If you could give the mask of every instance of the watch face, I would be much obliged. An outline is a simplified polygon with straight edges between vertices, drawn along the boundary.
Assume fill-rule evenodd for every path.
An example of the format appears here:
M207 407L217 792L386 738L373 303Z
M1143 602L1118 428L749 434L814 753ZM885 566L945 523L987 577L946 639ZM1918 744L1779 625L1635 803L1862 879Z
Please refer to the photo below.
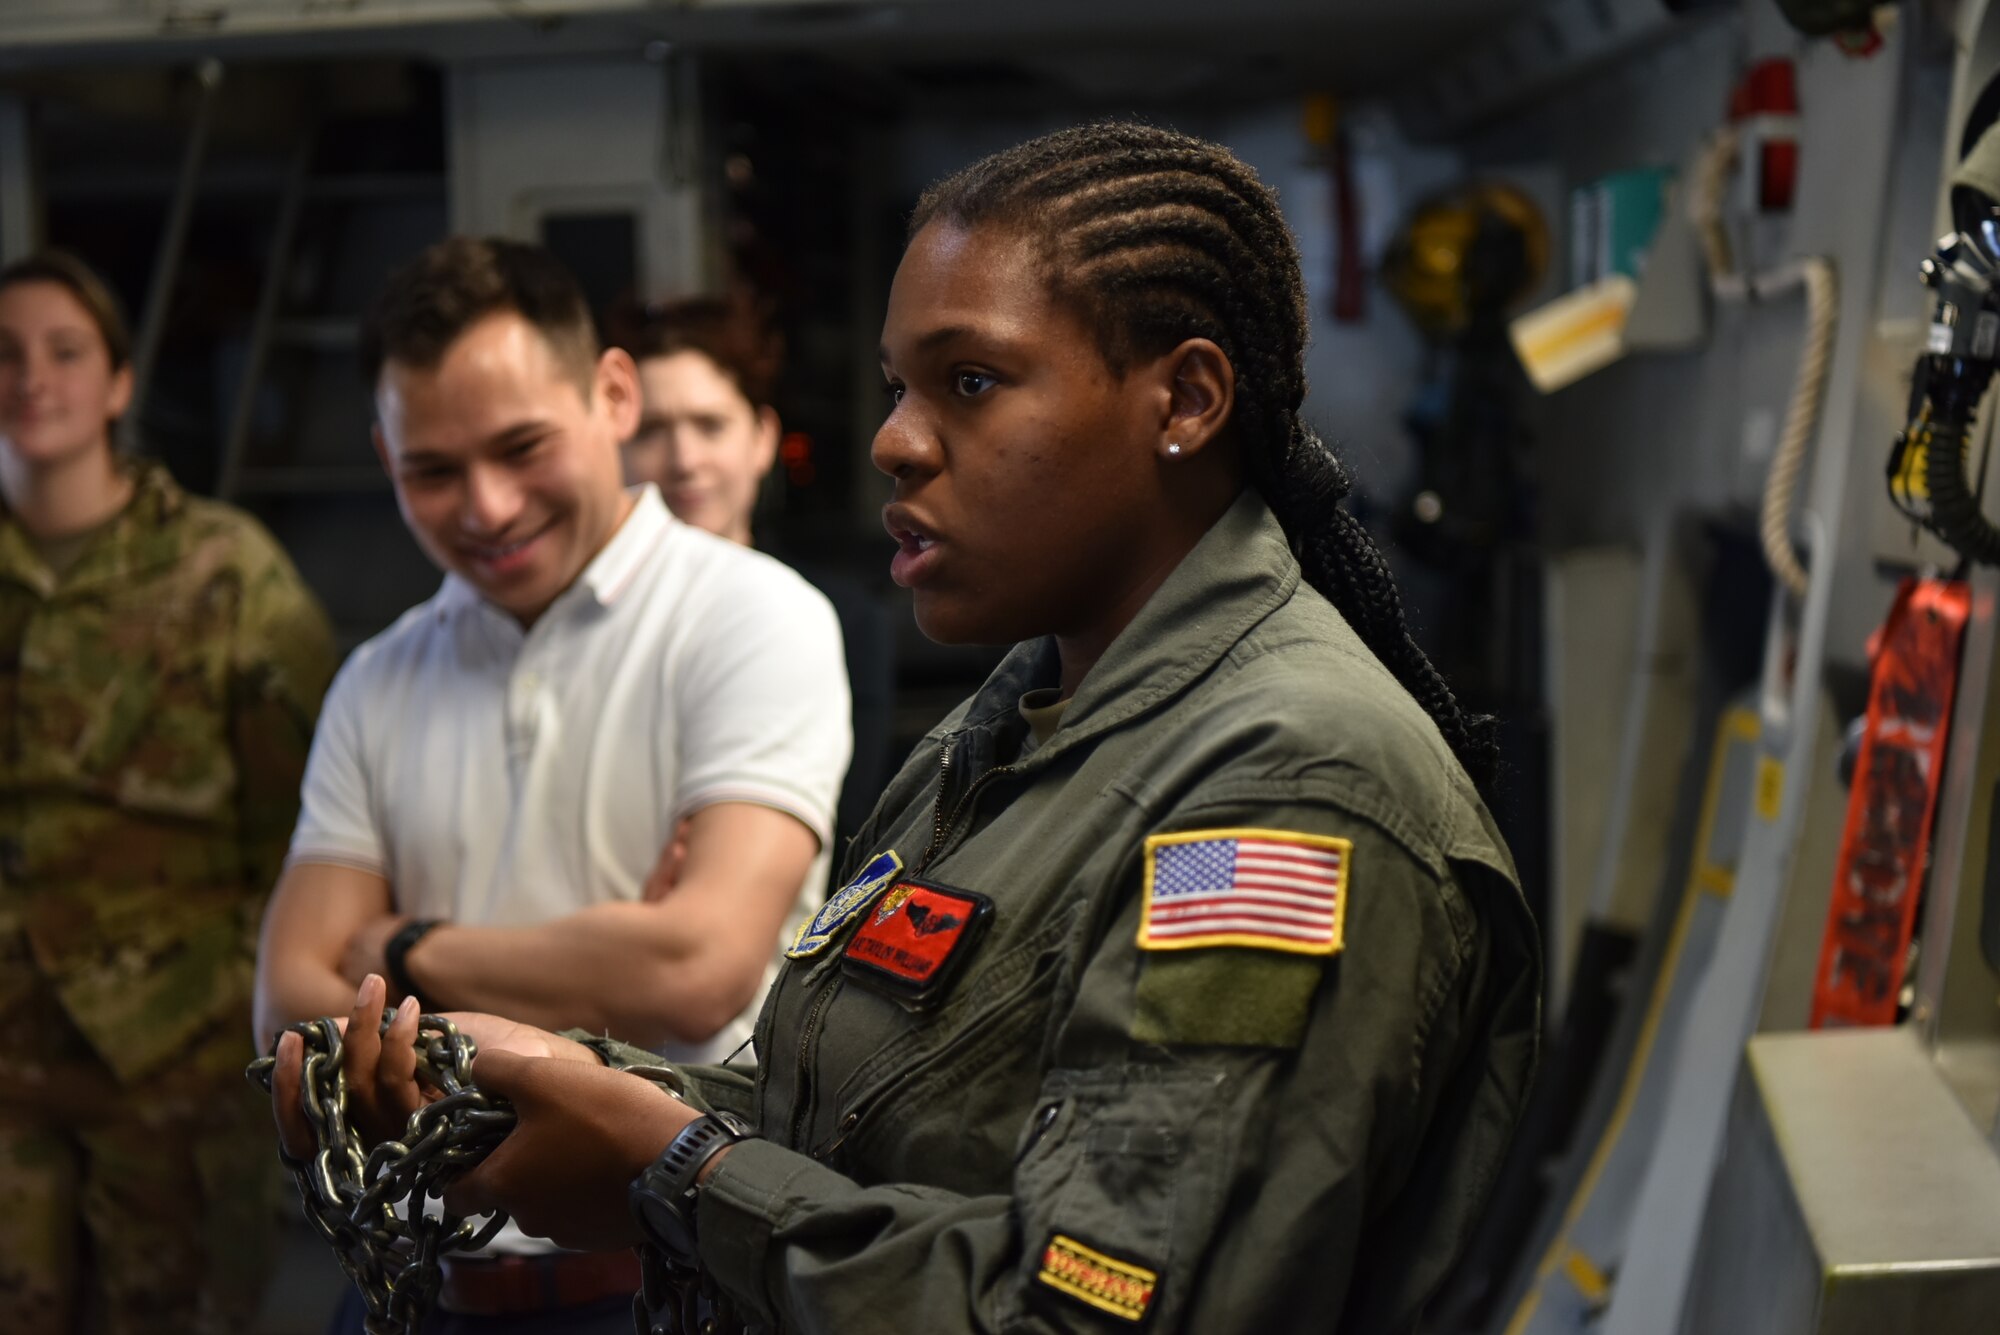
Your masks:
M643 1178L632 1190L631 1201L636 1219L644 1233L673 1261L691 1265L696 1261L696 1244L692 1222L681 1205L667 1199L643 1184Z

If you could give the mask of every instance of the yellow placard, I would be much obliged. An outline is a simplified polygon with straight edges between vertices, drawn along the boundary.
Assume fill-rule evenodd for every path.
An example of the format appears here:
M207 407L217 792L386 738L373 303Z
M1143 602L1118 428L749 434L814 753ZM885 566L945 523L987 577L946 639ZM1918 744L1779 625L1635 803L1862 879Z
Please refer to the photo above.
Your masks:
M1551 393L1617 360L1625 353L1624 330L1638 290L1633 280L1622 274L1613 274L1594 284L1572 291L1510 322L1510 337L1516 353L1538 391Z
M1602 1306L1609 1297L1610 1287L1609 1277L1582 1252L1571 1248L1564 1259L1563 1270L1579 1294L1594 1306Z
M1780 814L1784 785L1784 764L1775 758L1767 755L1759 757L1755 779L1755 810L1759 818L1767 823L1775 822Z

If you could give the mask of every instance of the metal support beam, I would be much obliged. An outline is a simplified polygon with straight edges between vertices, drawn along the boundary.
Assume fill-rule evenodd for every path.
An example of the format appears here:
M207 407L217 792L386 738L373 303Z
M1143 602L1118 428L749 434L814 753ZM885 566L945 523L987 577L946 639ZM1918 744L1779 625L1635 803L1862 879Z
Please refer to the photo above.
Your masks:
M138 422L142 417L196 199L223 70L220 62L210 59L196 69L201 91L196 116L186 147L180 179L158 249L133 359L134 393L127 420Z
M0 264L14 261L37 249L41 242L40 213L26 103L20 97L0 96Z
M293 256L294 243L305 196L317 135L310 131L302 136L290 169L277 223L272 234L266 274L254 320L240 385L218 473L216 496L227 501L235 498L240 487L245 456L253 426L258 393Z
M1476 40L1427 65L1391 102L1398 123L1413 140L1438 140L1462 132L1486 118L1517 109L1559 87L1567 79L1662 38L1680 24L1702 20L1677 16L1656 0L1543 0L1526 8L1496 32L1482 32Z

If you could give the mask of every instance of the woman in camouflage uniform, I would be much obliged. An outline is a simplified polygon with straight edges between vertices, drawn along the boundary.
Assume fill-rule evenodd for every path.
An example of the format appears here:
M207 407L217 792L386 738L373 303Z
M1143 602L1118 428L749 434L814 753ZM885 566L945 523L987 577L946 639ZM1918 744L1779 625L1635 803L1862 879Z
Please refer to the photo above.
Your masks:
M321 611L269 534L242 512L184 494L161 465L121 457L112 433L133 392L127 332L106 286L75 258L51 252L0 269L0 969L0 1329L12 1335L65 1335L90 1320L113 1332L242 1331L262 1290L277 1198L274 1177L243 1146L244 1117L257 1111L241 1086L257 925L289 836L313 719L332 667L331 633Z
M1300 419L1306 318L1297 254L1271 193L1225 149L1158 129L1112 124L1058 133L982 161L925 195L891 293L881 352L893 405L872 452L896 487L885 517L921 628L940 641L1023 641L905 764L850 847L843 887L793 943L757 1027L757 1071L689 1070L689 1102L615 1069L647 1054L467 1016L480 1087L511 1100L520 1120L505 1142L445 1195L450 1209L506 1208L524 1228L579 1247L643 1242L758 1329L793 1332L1409 1331L1477 1221L1525 1096L1537 1034L1535 935L1500 838L1468 775L1491 768L1487 722L1467 717L1406 631L1393 582L1365 530L1337 506L1348 475ZM345 1059L353 1108L379 1129L415 1105L408 1011L377 1041L381 980L369 979L349 1020ZM299 1039L287 1035L274 1090L290 1152L312 1146L297 1108ZM661 1302L652 1330L693 1330Z

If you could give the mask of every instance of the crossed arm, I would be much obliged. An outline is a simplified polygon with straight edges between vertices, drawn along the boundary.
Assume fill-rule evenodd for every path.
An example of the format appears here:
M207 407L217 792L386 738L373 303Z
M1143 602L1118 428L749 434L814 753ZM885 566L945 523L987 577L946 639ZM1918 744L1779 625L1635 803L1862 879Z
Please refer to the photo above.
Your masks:
M700 809L686 823L685 850L667 849L649 880L644 901L597 904L552 921L514 928L445 923L426 935L404 959L408 973L435 1008L491 1012L548 1029L587 1028L650 1048L666 1041L701 1042L718 1032L753 1000L788 911L817 851L817 837L794 816L750 803L726 802ZM386 878L350 866L306 862L287 867L265 917L258 956L255 1025L261 1051L285 1025L304 1019L347 1013L363 976L384 971L383 947L403 921Z

